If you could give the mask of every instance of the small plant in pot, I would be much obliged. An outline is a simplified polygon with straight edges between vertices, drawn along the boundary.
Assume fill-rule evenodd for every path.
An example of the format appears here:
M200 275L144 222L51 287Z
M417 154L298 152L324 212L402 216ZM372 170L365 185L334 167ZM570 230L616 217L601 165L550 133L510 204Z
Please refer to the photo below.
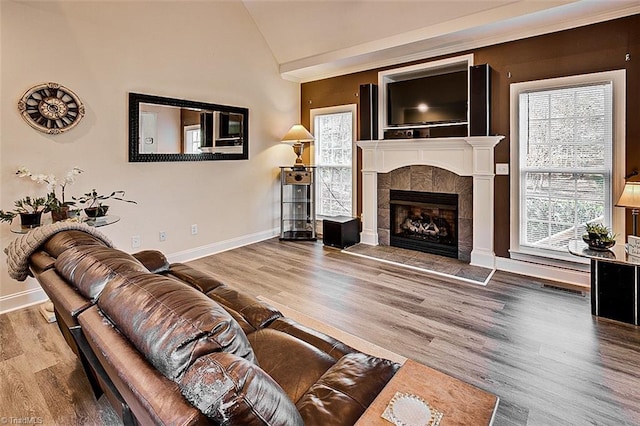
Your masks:
M71 207L75 205L75 201L65 201L65 190L68 185L73 183L78 175L84 172L76 166L68 171L63 179L58 178L52 174L33 173L27 168L23 166L17 169L16 175L21 178L29 178L33 181L39 184L46 184L49 192L48 199L49 210L51 211L52 221L55 222L67 219L75 215L71 212ZM61 191L61 198L57 198L57 188L59 187Z
M14 202L15 209L8 211L0 210L0 222L6 222L11 223L16 216L20 216L21 220L21 226L24 228L32 228L40 225L42 213L50 211L51 197L33 197L27 196Z
M125 191L114 191L107 195L101 195L94 189L78 198L73 197L74 200L81 204L87 204L87 207L84 208L85 214L89 217L93 218L105 216L108 210L109 206L103 204L103 201L110 199L117 200L129 203L137 204L136 201L124 199Z
M606 250L614 246L616 242L616 234L611 233L608 227L599 223L586 223L586 230L587 234L583 235L583 239L591 249L598 250Z

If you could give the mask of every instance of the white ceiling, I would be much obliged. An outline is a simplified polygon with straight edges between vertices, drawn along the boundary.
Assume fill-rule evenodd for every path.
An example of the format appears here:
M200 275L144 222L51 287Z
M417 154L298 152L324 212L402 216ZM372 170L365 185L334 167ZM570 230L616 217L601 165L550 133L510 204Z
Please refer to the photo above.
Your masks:
M411 60L422 59L569 28L640 13L640 0L321 0L241 0L264 37L279 65L282 77L296 81L309 81Z

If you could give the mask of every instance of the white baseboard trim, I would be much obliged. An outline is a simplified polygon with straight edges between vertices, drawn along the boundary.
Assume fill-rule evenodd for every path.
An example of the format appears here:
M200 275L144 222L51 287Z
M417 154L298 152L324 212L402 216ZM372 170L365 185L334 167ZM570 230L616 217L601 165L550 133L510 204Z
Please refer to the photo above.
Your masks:
M495 265L498 270L559 282L563 282L575 285L590 287L590 273L586 272L528 262L499 257L496 257Z
M489 250L479 249L473 249L470 256L471 257L470 261L470 265L482 267L489 269L495 269L495 259L496 257L493 251Z
M9 295L0 297L0 314L2 314L28 307L34 305L42 303L48 300L48 297L44 291L40 288L27 290Z
M167 255L167 259L172 263L177 262L186 262L204 257L210 255L230 250L269 239L279 235L279 228L275 228L270 230L234 238L187 250Z

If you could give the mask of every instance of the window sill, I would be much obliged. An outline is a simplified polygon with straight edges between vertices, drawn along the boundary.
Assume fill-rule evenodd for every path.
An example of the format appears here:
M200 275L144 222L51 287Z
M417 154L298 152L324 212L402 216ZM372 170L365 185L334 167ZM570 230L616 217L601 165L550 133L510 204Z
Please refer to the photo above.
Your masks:
M584 272L590 272L590 261L587 259L572 255L567 250L567 253L557 252L549 252L526 247L521 247L518 249L513 249L509 250L511 259L532 263L572 270Z

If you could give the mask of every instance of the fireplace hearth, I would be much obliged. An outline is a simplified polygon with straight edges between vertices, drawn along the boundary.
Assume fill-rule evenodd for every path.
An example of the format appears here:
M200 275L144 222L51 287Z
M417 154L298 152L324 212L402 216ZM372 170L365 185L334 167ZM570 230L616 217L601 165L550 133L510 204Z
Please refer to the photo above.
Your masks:
M403 248L455 258L458 258L458 194L395 190L390 190L390 245Z

